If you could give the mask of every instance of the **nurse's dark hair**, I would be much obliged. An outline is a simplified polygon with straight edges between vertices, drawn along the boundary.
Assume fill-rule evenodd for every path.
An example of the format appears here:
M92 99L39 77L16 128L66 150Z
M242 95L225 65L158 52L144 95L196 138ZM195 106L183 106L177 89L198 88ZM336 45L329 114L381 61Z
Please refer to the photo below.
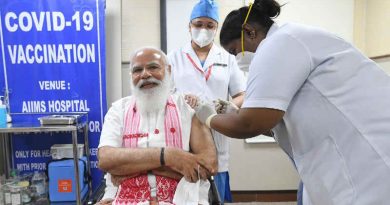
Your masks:
M280 13L281 7L279 3L274 0L256 0L253 4L252 9L248 17L247 23L253 25L253 23L257 24L260 28L260 31L266 34L274 22L272 19L277 17ZM248 12L249 8L250 7L246 6L239 9L231 11L226 17L223 24L221 28L220 37L220 42L223 47L233 40L240 38L241 34L242 25Z

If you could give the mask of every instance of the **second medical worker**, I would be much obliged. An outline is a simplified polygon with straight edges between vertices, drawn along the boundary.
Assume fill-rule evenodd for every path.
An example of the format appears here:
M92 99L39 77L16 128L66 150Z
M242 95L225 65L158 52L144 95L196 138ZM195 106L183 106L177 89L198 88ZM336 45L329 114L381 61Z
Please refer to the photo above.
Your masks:
M213 100L221 99L228 101L232 97L231 103L241 107L243 100L245 85L245 79L243 73L239 69L236 62L235 57L216 45L213 41L217 30L219 17L217 3L211 0L201 0L194 7L190 16L189 29L191 36L191 42L176 50L168 54L169 62L172 67L172 77L177 90L183 93L196 95L202 99ZM221 199L227 201L231 201L228 169L229 155L229 143L228 138L213 130L212 132L218 153L218 173L215 178Z

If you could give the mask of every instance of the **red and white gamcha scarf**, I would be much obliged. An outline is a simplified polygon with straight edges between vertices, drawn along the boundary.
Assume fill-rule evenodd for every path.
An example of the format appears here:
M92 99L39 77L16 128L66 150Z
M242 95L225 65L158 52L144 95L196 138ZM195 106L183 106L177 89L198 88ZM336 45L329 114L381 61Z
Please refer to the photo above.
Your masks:
M133 205L148 204L152 200L150 186L148 180L147 172L136 177L127 179L123 181L119 188L115 199L112 205ZM165 142L167 147L183 148L182 141L182 135L181 124L176 104L174 102L171 96L168 99L165 109L164 124ZM127 110L124 120L124 130L122 147L133 148L138 147L138 140L143 137L148 137L149 133L141 133L139 129L141 117L139 112L137 110L135 100ZM156 176L157 191L156 196L159 204L173 204L172 202L178 181L171 178L160 176ZM153 131L156 135L160 132L157 128Z

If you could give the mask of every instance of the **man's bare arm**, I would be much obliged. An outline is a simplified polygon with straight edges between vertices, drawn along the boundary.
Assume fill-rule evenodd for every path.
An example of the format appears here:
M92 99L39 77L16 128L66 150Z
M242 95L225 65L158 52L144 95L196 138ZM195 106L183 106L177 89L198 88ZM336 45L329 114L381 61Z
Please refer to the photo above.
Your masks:
M198 118L194 115L192 122L190 138L190 145L191 151L195 154L199 161L202 166L207 169L210 174L214 175L217 173L218 165L217 154L215 145L209 129L205 125L200 122Z
M124 176L125 175L131 175L155 169L162 167L160 162L161 148L118 148L105 146L100 148L98 152L99 162L99 168L114 175ZM198 159L194 154L181 150L181 149L169 147L170 148L165 148L164 155L165 166L166 166L182 175L189 181L196 181L198 177L195 167L197 167Z
M135 174L160 167L160 154L161 148L119 148L115 147L106 146L99 148L98 152L99 164L99 168L114 175L131 175Z
M164 166L166 167L162 167L152 170L152 172L155 176L156 175L172 178L178 180L180 180L183 176L183 175L173 170L168 167Z
M192 123L190 137L190 145L192 153L194 153L198 160L200 161L199 164L201 164L206 168L210 169L210 171L207 169L208 175L212 175L216 174L218 166L217 163L217 155L213 140L209 129L200 122L195 115L192 120ZM181 179L180 174L171 169L167 168L159 168L152 171L155 175L160 175L172 178ZM202 176L203 179L209 176ZM203 172L201 175L205 175Z

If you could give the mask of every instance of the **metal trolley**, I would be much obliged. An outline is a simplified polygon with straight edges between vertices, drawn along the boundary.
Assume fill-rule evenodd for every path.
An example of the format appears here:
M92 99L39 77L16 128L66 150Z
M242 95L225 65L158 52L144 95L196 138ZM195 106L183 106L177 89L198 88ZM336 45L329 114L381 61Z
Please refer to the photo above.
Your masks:
M87 113L63 113L63 115L60 113L33 113L35 114L27 113L11 113L14 122L6 124L6 126L0 127L0 135L3 146L3 155L5 163L3 170L7 177L9 177L9 173L12 168L15 168L11 153L12 149L11 144L11 140L12 134L23 133L36 133L59 132L71 132L73 149L74 168L76 183L76 205L82 205L80 182L79 184L79 167L78 158L79 154L77 149L78 145L78 131L83 131L84 135L84 141L85 145L84 147L87 159L86 167L88 176L91 176L90 159L88 136L88 117ZM91 180L88 180L89 193L86 198L90 195L92 188L92 184ZM50 121L51 118L54 121Z

